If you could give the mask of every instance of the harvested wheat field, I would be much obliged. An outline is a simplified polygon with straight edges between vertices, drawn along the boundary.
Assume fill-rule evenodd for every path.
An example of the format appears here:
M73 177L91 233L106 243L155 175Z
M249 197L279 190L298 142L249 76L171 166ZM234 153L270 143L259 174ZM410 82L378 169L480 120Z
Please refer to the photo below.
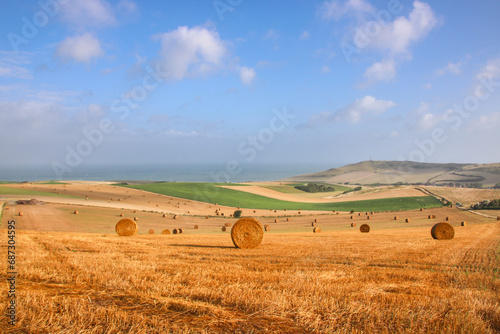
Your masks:
M352 232L326 233L312 237L308 234L267 234L259 248L247 250L234 248L229 235L177 235L166 243L164 237L146 235L126 238L110 235L62 233L19 232L18 331L27 333L66 332L104 332L111 327L116 332L140 333L168 331L219 333L267 331L278 332L368 332L496 333L500 327L498 257L493 256L500 247L500 223L485 223L458 230L454 240L438 241L431 239L428 229L392 230L364 235ZM6 262L4 246L0 260ZM1 299L7 295L3 289Z
M370 217L370 233L362 233L351 225L367 223L366 216L341 212L302 212L243 209L243 215L254 216L263 226L272 224L272 229L263 235L260 245L252 249L236 249L230 233L220 231L223 225L235 226L236 218L215 216L216 205L202 203L196 216L186 212L158 211L147 206L140 191L132 190L137 197L112 203L134 202L136 206L109 206L108 194L90 205L62 202L57 198L46 198L49 202L39 205L17 205L7 198L0 226L1 239L7 240L6 227L8 220L15 219L17 231L17 324L15 328L0 327L1 333L74 333L153 333L160 332L193 333L311 332L366 333L422 332L427 333L497 333L500 329L500 256L500 221L483 215L448 207L400 212L378 212ZM431 227L447 218L456 231L453 240L434 240L431 235ZM138 234L126 237L118 236L115 229L118 220L137 218ZM154 196L173 203L183 202L149 193L146 198L154 204ZM6 264L6 242L0 244L0 261ZM3 306L7 301L7 285L3 284L0 293ZM322 233L311 233L311 223L316 219ZM393 219L396 214L409 219L409 223ZM427 215L435 215L436 219L429 220ZM236 208L229 208L225 211L229 214ZM458 228L466 220L467 227ZM0 278L6 281L4 270ZM24 216L16 215L22 209Z

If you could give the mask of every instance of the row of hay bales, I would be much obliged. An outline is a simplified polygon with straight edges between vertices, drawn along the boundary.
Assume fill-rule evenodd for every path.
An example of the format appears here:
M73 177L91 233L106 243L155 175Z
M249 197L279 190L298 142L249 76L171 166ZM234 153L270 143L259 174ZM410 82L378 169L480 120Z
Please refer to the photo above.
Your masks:
M239 248L255 248L262 242L263 236L263 229L260 223L255 218L240 218L233 226L231 230L231 237L234 245ZM119 236L132 236L138 233L138 225L134 220L126 218L121 220L116 224L115 229ZM174 229L172 234L182 233L183 229ZM170 230L164 230L161 234L170 234ZM154 230L149 230L149 234L154 234ZM226 226L222 227L226 229Z

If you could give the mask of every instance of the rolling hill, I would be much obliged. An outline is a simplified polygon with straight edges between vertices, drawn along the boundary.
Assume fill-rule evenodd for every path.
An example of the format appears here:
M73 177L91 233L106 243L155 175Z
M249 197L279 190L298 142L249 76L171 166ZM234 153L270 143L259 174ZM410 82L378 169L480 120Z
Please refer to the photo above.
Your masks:
M473 183L480 183L484 186L493 186L500 183L500 163L482 164L432 163L423 163L407 161L365 161L344 166L339 168L335 168L316 173L296 176L288 179L285 181L332 183L344 183L365 185L382 184L396 184L401 183L418 184L428 184L443 185L451 183L461 185L465 185Z

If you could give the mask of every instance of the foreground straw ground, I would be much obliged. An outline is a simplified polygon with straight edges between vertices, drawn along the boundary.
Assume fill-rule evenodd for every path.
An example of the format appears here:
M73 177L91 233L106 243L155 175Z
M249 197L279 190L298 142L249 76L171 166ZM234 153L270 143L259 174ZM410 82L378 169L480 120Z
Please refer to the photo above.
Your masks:
M433 241L427 228L384 230L362 234L358 231L290 234L267 234L259 248L247 250L234 248L228 235L181 235L175 236L147 235L120 237L114 235L26 232L18 232L18 325L15 330L1 325L2 333L119 333L200 332L205 333L260 332L413 333L495 333L500 331L500 224L491 222L458 229L454 240ZM2 263L6 261L4 247L0 251ZM6 297L5 284L2 284L1 299ZM6 240L5 230L1 240Z

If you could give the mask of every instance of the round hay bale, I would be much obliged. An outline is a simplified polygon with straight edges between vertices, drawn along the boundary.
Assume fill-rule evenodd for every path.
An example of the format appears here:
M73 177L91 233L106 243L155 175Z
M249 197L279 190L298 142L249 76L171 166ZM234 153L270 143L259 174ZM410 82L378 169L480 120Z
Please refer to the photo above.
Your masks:
M224 216L224 213L221 213L221 216Z
M370 226L367 224L362 224L360 227L360 232L363 233L369 233L370 231Z
M120 217L124 217L124 214L122 213L121 212Z
M288 218L286 218L287 223L290 219Z
M177 219L178 217L178 215L174 215L173 218L173 219Z
M19 216L23 216L23 212L19 212L18 215Z
M137 210L132 211L135 213L137 213Z
M265 232L266 231L270 231L270 226L266 224L264 227Z
M226 226L224 226L220 229L224 232L227 230Z
M234 224L231 230L231 237L234 245L238 248L254 248L259 246L262 241L263 237L263 230L261 225L256 219L252 218L241 218Z
M450 240L454 238L454 229L449 223L443 222L441 222L434 225L431 230L431 235L434 239L441 240Z
M299 212L298 210L298 214L301 214L300 210Z
M370 216L367 216L368 221L370 218Z
M183 229L181 228L179 228L178 231L179 234L183 233Z
M74 212L75 215L78 215L79 213L76 209Z
M451 219L448 217L446 217L445 220L448 221Z
M311 225L311 226L315 227L313 226L316 226L316 222L312 222Z
M134 221L138 221L140 219L138 217L134 217Z
M358 216L361 216L361 213L358 213Z
M336 215L339 215L339 212L336 212Z
M396 216L395 215L394 220L398 220L398 217Z
M369 213L372 215L375 213L373 211Z
M432 216L430 215L428 215L428 219L432 219Z
M351 223L351 227L356 227L356 223Z
M280 220L276 219L275 218L274 223L278 223L279 221Z
M355 216L350 216L350 219L353 220L354 218L353 217Z
M404 222L409 223L410 221L410 219L408 218L404 220L406 221Z
M168 216L165 214L163 214L162 217L165 218Z
M461 222L461 226L465 226L463 227L467 226L467 222L466 221L462 221L464 222Z
M170 230L166 229L165 228L162 232L163 235L170 235L171 234Z
M431 215L432 220L433 219L436 219L436 215Z
M198 225L194 225L194 229L198 229L200 227Z
M154 234L154 230L152 229L151 228L148 232L148 234Z
M317 223L318 221L318 219L314 219L314 222Z
M223 224L225 225L223 226L227 227L231 227L231 223L227 223L229 222Z
M115 230L119 236L131 236L135 235L138 231L138 227L136 222L130 219L122 219L116 224L115 229Z
M178 232L178 230L177 229L173 229L172 233L175 234L179 233Z
M313 229L313 233L320 233L321 232L321 228L320 227L316 227Z
M423 208L420 208L420 211L423 211Z
M498 216L496 220L499 221L500 221L500 216Z
M205 216L205 219L209 219L209 216Z

